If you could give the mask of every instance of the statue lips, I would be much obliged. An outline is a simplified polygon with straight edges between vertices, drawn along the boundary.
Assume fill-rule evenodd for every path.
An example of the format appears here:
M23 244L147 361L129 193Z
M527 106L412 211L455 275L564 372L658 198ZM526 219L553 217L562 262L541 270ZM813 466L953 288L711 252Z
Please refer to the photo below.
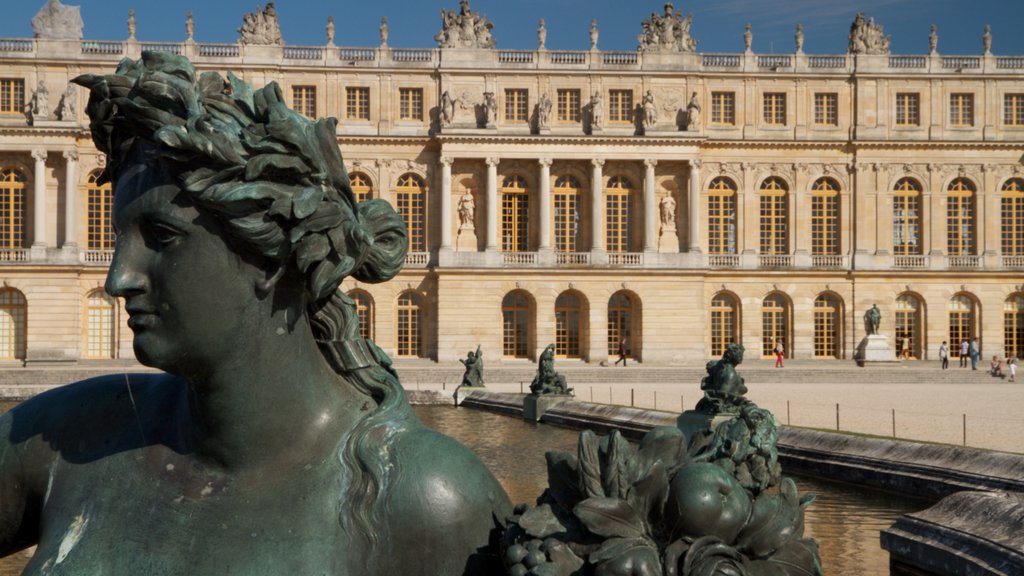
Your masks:
M128 326L134 331L142 329L154 327L159 320L158 316L154 310L147 308L128 304L125 308L130 317L127 322Z

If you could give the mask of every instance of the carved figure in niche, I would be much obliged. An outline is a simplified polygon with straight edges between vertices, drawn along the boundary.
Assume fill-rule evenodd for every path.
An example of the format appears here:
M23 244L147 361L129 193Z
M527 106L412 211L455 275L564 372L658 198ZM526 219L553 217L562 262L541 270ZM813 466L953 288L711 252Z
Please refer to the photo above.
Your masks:
M460 11L458 12L441 9L442 30L434 38L440 48L494 48L495 44L491 31L494 26L489 20L470 8L468 0L460 0Z
M642 32L638 37L638 49L642 51L657 52L691 52L695 50L697 41L691 37L689 33L692 22L692 13L683 20L681 11L675 10L672 3L665 3L663 16L652 12L650 17L641 22Z
M37 86L25 107L25 111L31 121L41 120L47 120L49 117L49 103L48 99L49 93L44 80L39 80Z
M645 127L654 127L657 123L657 110L654 96L651 90L648 90L644 96L643 105L643 113L644 111L643 122Z
M796 53L800 54L803 53L804 43L804 34L802 24L797 23L796 27L795 38L795 47Z
M381 16L381 23L379 29L380 43L381 47L387 47L388 43L389 35L389 29L387 16Z
M744 45L744 52L748 53L752 52L752 35L751 24L747 23L745 27L745 31L743 35Z
M460 362L464 364L465 369L460 386L480 387L484 387L483 368L482 351L479 345L475 352L469 351L466 359L459 359Z
M602 99L600 91L595 91L591 98L589 106L590 106L591 120L590 125L592 130L596 129L601 130L603 123L603 108Z
M134 9L130 9L129 16L127 21L128 35L128 40L132 41L136 39L136 20L135 13Z
M937 53L938 40L937 27L935 24L932 24L930 28L929 39L929 47L930 53L934 54Z
M696 91L694 91L691 96L686 108L687 114L686 118L687 124L687 130L696 130L699 128L701 119L701 110Z
M983 40L983 52L986 56L991 54L992 39L991 28L989 24L984 27Z
M554 344L549 344L542 353L538 361L538 371L530 386L531 393L536 395L551 394L572 394L573 389L568 387L564 376L557 373L554 369Z
M240 36L239 40L242 44L253 45L283 45L276 9L273 2L269 2L265 8L258 6L256 12L245 14L243 18L243 26L238 29Z
M546 50L546 42L547 32L545 22L543 18L539 20L539 25L537 30L538 40L538 50Z
M676 227L676 203L672 196L669 195L662 198L659 205L660 218L663 231L664 230L674 230Z
M46 5L42 7L32 20L33 36L37 38L59 40L81 40L83 36L83 29L84 25L81 15L79 6L71 6L65 5L56 0L49 0Z
M111 179L117 199L112 212L120 232L106 284L106 292L125 300L136 358L166 372L93 378L33 397L0 417L0 550L7 554L38 543L30 572L58 557L67 574L148 574L156 560L166 574L322 574L415 575L499 573L500 563L488 552L495 518L507 518L512 508L496 479L467 448L424 427L412 412L389 358L370 341L360 338L355 303L337 288L347 275L364 282L382 282L399 273L408 243L401 217L382 199L356 203L338 147L333 119L310 120L287 108L277 83L256 90L235 76L196 72L187 58L147 50L139 61L123 61L113 76L85 75L74 79L91 90L89 111L95 145L110 158L101 180ZM201 534L183 554L172 535ZM70 555L64 535L83 533ZM210 122L217 122L219 138L211 139ZM262 135L257 140L243 137L250 129ZM131 100L136 106L117 106L114 100ZM251 532L258 526L259 542L254 547ZM48 493L47 504L33 495Z
M863 12L859 12L851 26L848 51L854 54L867 54L872 55L889 54L891 39L884 35L884 28L880 25L876 25L873 18L865 19Z
M460 230L465 229L470 230L475 228L475 203L471 190L467 189L460 198L457 207L460 223Z
M335 27L334 20L333 16L328 16L327 21L326 29L327 41L327 46L334 46L335 31Z
M553 104L547 93L542 93L537 105L537 119L538 129L544 129L549 128L551 120L551 115Z
M881 314L877 304L873 304L872 308L868 309L864 314L865 327L867 335L875 335L879 334L879 327L881 318Z
M497 112L498 108L495 94L492 92L485 92L483 102L485 117L485 125L491 127L495 125L497 120Z
M597 25L596 19L592 19L589 33L590 47L591 50L596 50L598 45L599 31Z
M456 101L452 98L447 90L443 92L440 105L440 118L441 126L444 127L450 126L454 120L456 105Z
M188 11L185 25L186 33L186 42L190 43L194 42L194 30L195 24L193 15L191 11Z
M61 97L58 115L60 120L65 121L74 121L77 117L76 104L77 96L75 88L73 84L69 83L66 88Z

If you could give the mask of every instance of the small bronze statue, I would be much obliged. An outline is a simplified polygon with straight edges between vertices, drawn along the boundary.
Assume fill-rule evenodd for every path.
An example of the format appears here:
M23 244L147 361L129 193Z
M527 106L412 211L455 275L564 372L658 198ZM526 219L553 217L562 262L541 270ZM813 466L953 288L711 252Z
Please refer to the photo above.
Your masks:
M879 327L881 318L881 314L877 304L873 304L872 308L868 309L865 313L864 318L866 331L867 335L875 335L879 334Z
M538 361L538 371L530 386L531 393L536 395L551 394L561 394L563 395L572 394L573 389L568 387L564 376L560 375L554 369L554 344L549 344L542 353Z
M482 351L480 346L474 351L468 352L466 359L458 360L465 365L465 370L460 386L479 387L484 387L483 368Z
M744 395L748 392L743 379L737 372L736 367L743 362L744 348L741 344L731 343L727 345L722 357L719 361L712 361L707 363L706 368L708 375L702 379L701 388L704 392L704 397L697 403L696 411L711 414L727 413L732 414L738 414L745 401Z

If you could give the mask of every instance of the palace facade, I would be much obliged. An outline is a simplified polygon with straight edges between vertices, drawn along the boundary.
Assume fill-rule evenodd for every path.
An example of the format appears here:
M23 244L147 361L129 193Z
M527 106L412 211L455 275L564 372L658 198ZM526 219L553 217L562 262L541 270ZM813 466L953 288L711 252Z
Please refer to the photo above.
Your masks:
M295 109L310 117L338 117L338 139L357 195L391 201L409 226L410 251L404 270L391 282L371 286L346 279L341 288L357 300L362 332L390 354L452 362L480 344L489 358L534 358L552 341L559 356L598 362L615 355L623 337L631 357L649 363L702 362L721 353L726 343L741 342L753 357L769 356L778 341L793 358L853 359L864 334L863 314L875 303L882 311L881 331L901 356L933 359L941 342L977 338L984 354L1024 355L1024 57L991 55L989 36L978 56L942 56L935 48L925 55L893 55L873 22L854 21L847 54L807 55L798 30L793 53L766 55L744 53L697 53L688 20L671 11L646 19L637 51L603 52L594 26L589 50L547 50L542 24L536 50L495 49L490 24L464 2L460 12L445 12L435 49L390 49L384 22L378 48L334 47L331 21L326 46L282 46L274 12L249 15L238 44L206 44L189 39L180 43L137 41L132 18L126 42L66 38L0 39L0 363L88 362L133 357L125 312L102 291L113 248L110 187L95 184L105 159L93 146L83 111L88 94L68 81L82 72L110 72L120 59L154 49L188 56L200 70L230 71L257 86L276 80Z

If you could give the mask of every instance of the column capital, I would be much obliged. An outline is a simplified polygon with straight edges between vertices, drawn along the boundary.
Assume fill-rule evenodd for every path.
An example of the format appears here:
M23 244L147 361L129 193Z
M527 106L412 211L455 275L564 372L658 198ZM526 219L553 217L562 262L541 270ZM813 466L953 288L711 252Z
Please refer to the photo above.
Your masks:
M645 166L649 168L653 168L658 165L658 160L656 159L652 159L648 158L643 161Z
M500 162L500 158L494 157L489 157L485 159L485 163L489 166L493 167L497 166Z
M538 164L543 167L550 167L553 163L553 159L551 158L539 158L538 160Z
M46 160L48 156L47 150L43 149L36 149L32 150L31 154L34 159L41 162Z
M605 159L597 158L591 160L591 164L596 168L603 167L605 163Z
M74 149L70 150L63 151L63 156L66 160L73 161L78 161L79 157L78 151Z
M454 162L454 158L450 156L441 156L439 159L440 163L445 166L450 167Z
M701 159L695 159L697 158L689 160L689 164L692 169L696 169L698 170L702 168L703 162Z

